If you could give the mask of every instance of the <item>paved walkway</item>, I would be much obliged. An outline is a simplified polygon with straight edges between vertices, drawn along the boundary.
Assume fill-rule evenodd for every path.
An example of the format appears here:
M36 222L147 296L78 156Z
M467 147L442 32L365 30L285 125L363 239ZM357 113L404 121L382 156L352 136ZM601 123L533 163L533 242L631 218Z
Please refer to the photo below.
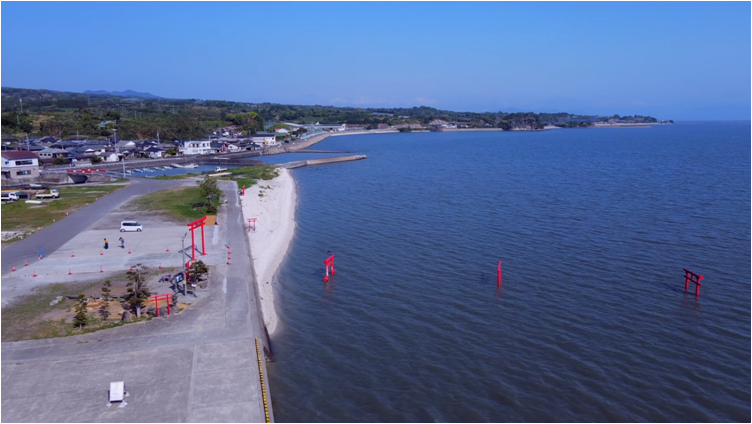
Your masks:
M220 208L220 231L217 242L206 249L224 252L227 241L232 247L232 265L217 265L212 269L210 289L199 292L199 301L178 315L74 337L9 343L2 343L2 421L9 422L260 422L266 421L255 342L257 337L262 347L264 338L255 296L251 257L238 203L236 183L221 182L228 203ZM106 407L109 382L123 380L130 394L125 408ZM262 372L267 372L262 360ZM6 259L3 249L3 268ZM267 384L266 395L270 396Z

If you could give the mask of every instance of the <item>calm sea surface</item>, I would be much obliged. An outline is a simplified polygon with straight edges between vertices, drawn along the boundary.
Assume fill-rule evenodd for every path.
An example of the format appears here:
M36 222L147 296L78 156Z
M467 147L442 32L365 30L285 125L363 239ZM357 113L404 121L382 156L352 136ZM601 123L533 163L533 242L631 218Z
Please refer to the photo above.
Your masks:
M296 236L276 278L281 326L273 338L276 362L269 366L274 414L279 422L317 422L700 421L750 421L750 124L705 124L632 129L557 130L541 132L392 134L334 137L316 145L315 149L354 150L368 155L368 160L294 170L298 193ZM685 267L705 276L700 298L683 292ZM335 253L336 276L325 286L323 259ZM496 290L497 261L503 260L503 288Z

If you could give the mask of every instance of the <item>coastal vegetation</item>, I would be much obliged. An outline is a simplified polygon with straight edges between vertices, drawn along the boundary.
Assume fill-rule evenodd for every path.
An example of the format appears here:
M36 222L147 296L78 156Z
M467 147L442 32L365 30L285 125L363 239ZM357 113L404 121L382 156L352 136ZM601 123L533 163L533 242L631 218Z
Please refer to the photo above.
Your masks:
M280 174L274 165L258 165L248 167L234 168L227 171L228 175L217 177L206 176L194 187L186 187L161 190L135 199L123 207L129 210L140 210L164 214L182 220L196 220L208 214L211 215L216 214L221 198L221 191L217 185L217 179L236 181L240 189L243 185L247 188L255 184L260 180L271 180ZM169 179L184 179L185 175L163 177Z
M13 137L19 138L51 135L63 138L74 136L93 139L113 136L115 128L119 137L126 139L148 139L175 140L199 139L219 128L231 126L247 134L280 128L291 129L286 123L303 124L325 123L358 125L366 129L376 129L381 125L398 128L408 126L429 126L431 122L439 120L456 123L459 128L500 128L504 130L527 129L540 129L548 125L570 128L588 126L597 120L603 123L610 120L628 123L656 123L656 118L645 116L618 116L601 117L566 113L503 112L456 112L424 106L408 108L363 108L314 105L291 105L191 99L169 99L154 97L132 97L108 94L76 93L2 87L2 133L4 138Z
M239 188L245 187L247 188L256 184L260 180L270 180L278 176L279 172L275 166L271 165L259 165L257 166L243 167L231 169L227 171L232 175L220 177L222 179L232 180L237 182Z

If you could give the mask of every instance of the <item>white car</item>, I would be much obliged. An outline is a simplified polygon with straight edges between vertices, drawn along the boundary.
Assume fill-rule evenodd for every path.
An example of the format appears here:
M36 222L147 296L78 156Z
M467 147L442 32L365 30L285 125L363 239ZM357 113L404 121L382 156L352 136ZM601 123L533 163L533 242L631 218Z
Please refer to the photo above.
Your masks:
M141 223L137 221L122 221L121 224L120 228L120 232L128 232L135 231L140 232L144 229Z

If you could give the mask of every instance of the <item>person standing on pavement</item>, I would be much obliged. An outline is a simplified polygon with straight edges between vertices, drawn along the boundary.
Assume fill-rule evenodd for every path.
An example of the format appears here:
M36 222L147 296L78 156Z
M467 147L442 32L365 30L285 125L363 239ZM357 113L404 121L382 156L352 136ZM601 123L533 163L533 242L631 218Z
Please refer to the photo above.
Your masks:
M119 239L119 240L121 248L125 249L124 248L124 240L121 236Z
M104 242L104 249L107 250L109 245L108 241L105 237Z

